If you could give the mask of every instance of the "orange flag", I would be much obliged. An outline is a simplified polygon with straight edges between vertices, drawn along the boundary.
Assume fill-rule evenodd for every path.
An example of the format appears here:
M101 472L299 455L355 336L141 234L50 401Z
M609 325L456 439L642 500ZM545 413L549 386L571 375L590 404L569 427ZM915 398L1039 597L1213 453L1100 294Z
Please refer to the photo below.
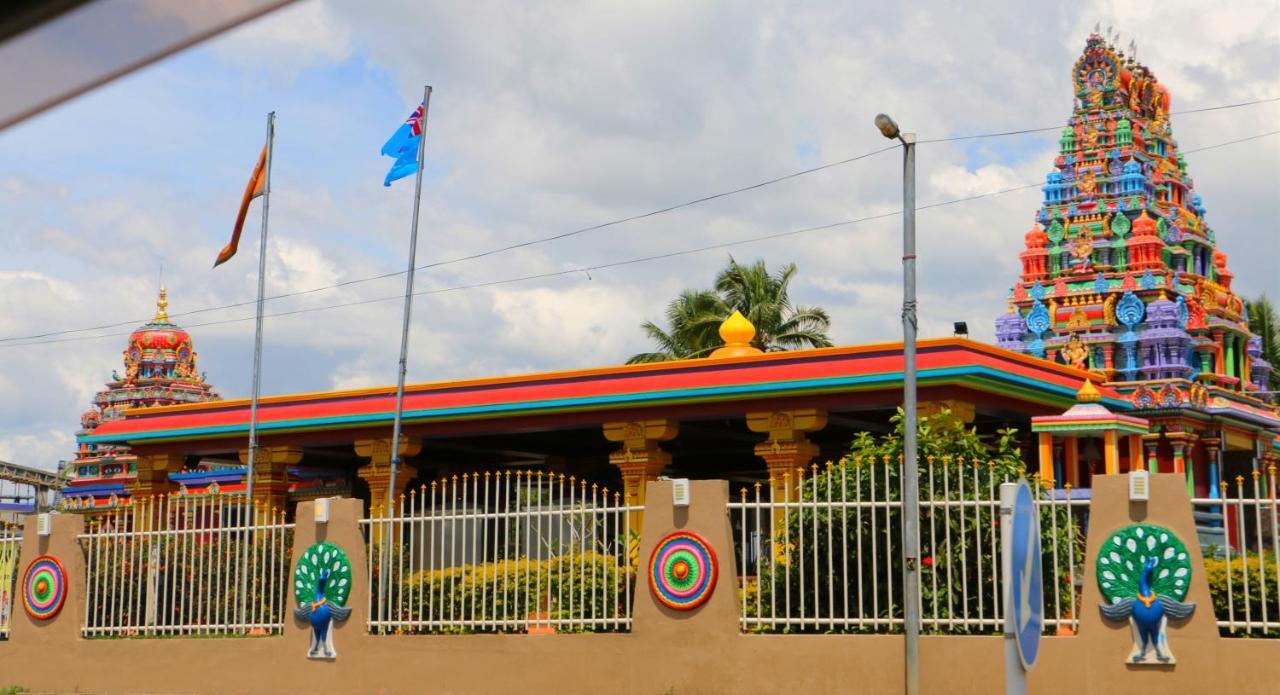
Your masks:
M214 264L215 268L219 265L229 260L237 251L240 238L245 220L251 201L264 193L266 180L266 166L267 148L264 146L244 193L230 241L220 252Z

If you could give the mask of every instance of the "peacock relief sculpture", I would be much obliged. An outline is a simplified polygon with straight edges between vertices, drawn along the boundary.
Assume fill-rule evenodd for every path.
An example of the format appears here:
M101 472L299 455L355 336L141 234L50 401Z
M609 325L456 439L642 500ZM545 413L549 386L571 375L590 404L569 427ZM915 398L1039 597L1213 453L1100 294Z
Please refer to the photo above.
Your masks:
M308 621L311 627L311 640L307 657L313 659L333 659L337 656L333 641L333 623L346 621L352 610L344 606L350 594L351 582L350 562L342 549L333 543L323 542L308 547L301 557L294 573L294 591L298 606L294 611L294 616L300 620Z
M1192 617L1196 604L1183 602L1188 592L1191 578L1191 563L1185 546L1171 530L1157 525L1139 524L1120 528L1104 541L1096 563L1097 581L1105 602L1100 608L1104 618L1116 621L1129 620L1134 644L1128 660L1135 664L1174 664L1175 660L1167 641L1166 627L1169 620L1182 620Z

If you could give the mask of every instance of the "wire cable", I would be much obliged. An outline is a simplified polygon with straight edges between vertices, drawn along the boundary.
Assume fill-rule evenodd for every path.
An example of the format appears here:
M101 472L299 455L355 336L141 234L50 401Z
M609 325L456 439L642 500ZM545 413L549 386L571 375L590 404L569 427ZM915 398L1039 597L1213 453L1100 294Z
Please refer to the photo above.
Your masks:
M1067 126L1058 125L1046 127L1006 131L941 138L917 140L917 144L930 144L1010 136L1052 131L1059 131ZM1280 97L1273 97L1245 102L1172 112L1168 115L1182 115L1238 108L1279 101Z
M667 213L714 200L766 187L774 184L872 157L899 148L898 143L877 150L784 175L738 188L709 195L642 213L557 234L419 266L414 270L425 270L482 258L505 252L571 237ZM143 324L149 319L143 318L72 329L66 329L22 336L0 337L0 348L4 344ZM265 302L308 295L403 275L406 271L400 270L367 277L357 278L322 286L264 297ZM1015 135L1061 129L1061 125L1049 128L1029 129L927 140L919 140L916 144L926 144ZM254 305L256 300L245 301L170 313L171 319ZM1175 112L1173 115L1239 108L1269 102L1280 101L1279 97ZM1184 154L1263 137L1274 133L1268 133L1241 140L1193 150L1183 150Z
M584 274L590 277L590 272L667 259L831 229L902 215L901 209L847 220L674 251L605 263L521 276L414 292L414 296L434 295L551 278ZM404 299L402 294L265 314L265 318L277 318ZM1041 181L918 206L916 211L933 209L997 196L1042 186ZM7 348L102 339L130 335L131 331L80 337L0 344L0 349ZM1280 129L1243 138L1184 151L1190 153L1215 149L1280 134ZM254 320L254 315L192 324L186 328L215 326Z

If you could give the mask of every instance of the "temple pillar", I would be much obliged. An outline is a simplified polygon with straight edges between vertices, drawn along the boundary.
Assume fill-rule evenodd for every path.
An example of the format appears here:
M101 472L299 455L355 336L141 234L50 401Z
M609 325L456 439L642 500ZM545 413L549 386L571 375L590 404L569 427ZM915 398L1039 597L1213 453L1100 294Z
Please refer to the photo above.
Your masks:
M1115 430L1106 430L1104 433L1104 466L1105 474L1110 475L1114 475L1119 473L1119 463L1120 455L1118 439L1118 432Z
M1074 488L1080 488L1078 457L1078 440L1074 437L1068 436L1063 439L1064 445L1064 452L1063 456L1066 482Z
M1206 454L1208 497L1213 498L1219 498L1219 484L1221 477L1221 461L1220 457L1221 439L1215 436L1208 436L1200 438L1206 449Z
M370 492L370 509L386 505L390 484L390 466L392 455L390 436L385 438L356 440L354 444L356 454L369 462L358 468L357 475L368 484ZM417 468L406 463L405 458L419 454L423 446L420 439L402 435L399 444L399 462L396 473L395 488L390 491L392 500L398 499L404 492L407 485L417 474Z
M1053 440L1052 433L1048 432L1038 432L1039 470L1040 476L1042 481L1048 484L1049 487L1056 487L1054 470L1053 449Z
M1114 353L1114 344L1106 343L1102 347L1104 362L1104 370L1107 380L1112 380L1115 374Z
M1238 377L1237 362L1235 358L1235 337L1231 335L1224 336L1220 333L1214 334L1218 339L1222 350L1224 350L1224 355L1223 360L1225 367L1227 377Z
M1223 342L1223 333L1220 329L1212 332L1212 336L1214 341L1214 359L1215 373L1221 376L1225 375L1224 364L1224 356L1225 354Z
M1158 446L1160 436L1157 432L1152 434L1142 435L1143 443L1146 449L1147 455L1146 469L1152 473L1159 473Z
M1217 373L1217 367L1215 361L1215 349L1211 346L1206 346L1200 349L1201 355L1201 375Z
M1191 451L1197 439L1196 435L1185 431L1177 430L1165 433L1170 441L1173 447L1173 466L1174 472L1182 473L1185 477L1189 496L1194 497L1194 461L1191 455Z
M1142 441L1142 436L1137 434L1128 434L1129 458L1129 471L1145 469L1143 458Z
M819 453L819 448L807 439L807 433L820 430L827 424L827 414L825 410L809 409L748 413L746 426L753 432L767 434L768 438L754 447L754 453L765 461L768 471L773 501L793 501L799 498L798 486L784 485L783 481L792 478L797 479Z
M678 421L665 419L655 419L640 421L612 422L602 425L606 440L622 444L621 448L609 455L609 462L621 470L625 503L629 506L643 507L645 503L646 483L657 478L664 468L671 463L671 455L661 448L660 442L674 439L678 432ZM642 527L643 513L639 511L629 512L631 529L638 534Z
M259 446L254 461L254 501L257 507L268 509L283 509L287 500L288 490L288 466L299 463L303 455L303 448L292 446ZM239 450L239 458L242 464L248 466L248 448Z
M169 474L180 472L187 456L179 453L157 453L155 454L138 454L136 464L136 474L134 480L127 484L127 490L132 498L136 498L169 493L176 488L169 478Z

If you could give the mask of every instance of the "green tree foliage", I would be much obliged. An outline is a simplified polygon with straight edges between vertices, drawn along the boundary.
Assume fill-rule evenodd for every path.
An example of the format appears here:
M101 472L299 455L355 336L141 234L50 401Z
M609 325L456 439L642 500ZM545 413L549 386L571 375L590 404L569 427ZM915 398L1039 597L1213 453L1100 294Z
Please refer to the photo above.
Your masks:
M860 629L798 621L789 630L859 632L900 631L900 625L890 625L889 618L901 618L901 511L891 503L900 502L903 418L900 410L892 432L880 438L860 432L843 459L802 479L798 506L786 514L758 568L758 577L746 587L748 616L800 619L827 616L881 619L881 624ZM994 619L1000 537L998 503L1000 482L1017 480L1025 472L1014 429L1001 431L993 442L987 442L945 410L919 422L921 578L924 630L935 632L998 632L995 622L963 629L940 622L951 618ZM1041 524L1046 617L1070 617L1075 588L1068 579L1083 561L1083 538L1078 520L1062 505L1042 510ZM1032 488L1044 491L1035 475L1031 477ZM828 589L828 571L834 582Z
M793 305L789 295L789 287L797 271L795 264L788 264L772 274L762 259L743 266L730 256L729 263L717 276L713 290L686 290L670 302L666 311L667 329L647 320L641 327L658 349L635 355L628 360L629 364L705 357L723 343L718 334L719 325L736 309L754 324L757 332L752 345L766 352L831 346L827 333L830 322L828 314L820 307Z
M1249 324L1250 331L1261 338L1262 344L1262 357L1277 369L1270 375L1269 390L1280 390L1280 318L1267 296L1263 294L1248 304Z

